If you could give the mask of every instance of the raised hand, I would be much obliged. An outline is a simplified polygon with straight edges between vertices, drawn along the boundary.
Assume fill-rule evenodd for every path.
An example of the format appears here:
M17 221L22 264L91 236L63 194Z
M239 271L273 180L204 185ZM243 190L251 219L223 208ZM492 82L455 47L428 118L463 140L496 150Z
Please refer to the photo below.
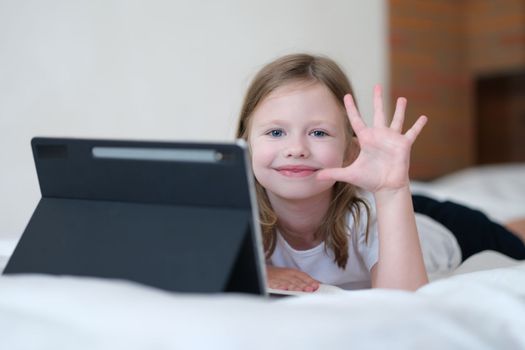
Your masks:
M402 135L402 129L407 100L401 97L397 100L395 112L391 123L388 127L384 113L381 86L376 85L374 89L374 106L373 127L368 127L363 121L350 94L346 95L344 101L348 117L360 144L360 151L355 161L345 168L324 169L318 172L318 179L342 181L352 184L374 193L383 190L395 190L407 186L409 182L408 173L411 147L428 119L424 116L420 116L414 124L406 133Z

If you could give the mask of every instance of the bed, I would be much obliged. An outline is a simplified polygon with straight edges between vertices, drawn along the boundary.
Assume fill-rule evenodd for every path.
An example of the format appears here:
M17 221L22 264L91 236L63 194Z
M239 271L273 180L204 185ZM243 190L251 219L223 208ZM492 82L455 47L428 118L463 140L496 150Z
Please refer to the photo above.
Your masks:
M201 295L169 293L125 281L63 276L57 277L32 275L0 277L0 322L2 349L121 349L176 349L180 348L205 349L269 349L273 348L334 349L349 347L403 349L435 348L474 349L525 349L525 262L516 261L494 252L483 252L469 258L453 274L432 282L414 293L386 290L338 291L334 293L272 299L237 294ZM482 209L495 220L504 221L525 217L525 164L472 168L427 183L413 182L413 191L451 199ZM5 262L16 242L0 241L1 262Z

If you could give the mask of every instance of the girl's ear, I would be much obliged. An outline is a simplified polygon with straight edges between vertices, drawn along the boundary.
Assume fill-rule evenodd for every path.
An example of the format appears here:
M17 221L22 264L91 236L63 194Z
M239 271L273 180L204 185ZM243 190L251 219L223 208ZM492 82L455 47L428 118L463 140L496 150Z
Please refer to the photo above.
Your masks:
M351 140L345 161L345 164L350 164L354 162L357 158L360 152L360 146L357 137L353 136Z

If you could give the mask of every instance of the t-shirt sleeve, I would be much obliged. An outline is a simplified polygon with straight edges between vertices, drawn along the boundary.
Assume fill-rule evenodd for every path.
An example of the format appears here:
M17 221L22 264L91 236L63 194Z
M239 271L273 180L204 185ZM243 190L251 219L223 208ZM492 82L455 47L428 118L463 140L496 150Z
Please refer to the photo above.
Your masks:
M376 210L375 202L372 193L363 193L359 196L368 203L369 209L369 217L367 217L367 212L363 205L361 205L361 209L357 239L357 249L369 271L378 262L378 252L379 246L377 225ZM368 224L368 238L366 234L367 228L367 222Z

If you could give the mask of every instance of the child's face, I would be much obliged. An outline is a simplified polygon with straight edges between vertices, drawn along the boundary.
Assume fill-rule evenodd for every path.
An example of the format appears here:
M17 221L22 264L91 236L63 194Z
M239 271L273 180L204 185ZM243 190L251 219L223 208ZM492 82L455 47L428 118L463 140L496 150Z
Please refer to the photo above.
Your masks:
M335 181L320 181L316 179L316 173L319 169L343 166L346 145L344 112L329 89L320 83L299 82L288 84L275 90L262 101L252 115L248 137L251 149L253 172L258 181L269 193L282 198L295 200L311 198L318 195L329 195Z

